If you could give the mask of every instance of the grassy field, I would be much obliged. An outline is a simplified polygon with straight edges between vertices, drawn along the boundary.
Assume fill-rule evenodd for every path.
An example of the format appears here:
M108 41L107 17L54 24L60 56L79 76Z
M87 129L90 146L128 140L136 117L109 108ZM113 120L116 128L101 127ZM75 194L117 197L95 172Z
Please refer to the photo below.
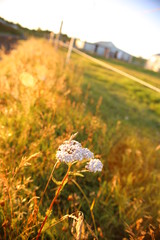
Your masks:
M143 68L139 65L133 64L134 63L129 63L115 59L107 59L102 57L98 57L94 55L92 55L92 56L97 58L103 61L108 63L114 67L116 67L121 70L125 72L143 80L155 86L160 88L160 73L158 72L154 72L150 70Z
M100 100L101 102L99 112L103 120L109 124L109 127L112 127L118 120L123 125L128 128L130 132L135 132L141 136L148 137L149 139L153 139L159 141L160 115L160 98L159 94L127 78L88 61L82 57L80 57L76 54L73 55L73 60L79 67L83 69L83 76L82 85L83 93L81 101L85 98L86 93L87 95L87 100L85 103L89 109L94 114L96 111L96 104ZM139 67L137 71L134 65L122 62L121 65L123 65L122 70L132 74L133 70L137 78L142 77L143 80L150 79L150 83L154 84L153 83L152 79L156 78L157 86L160 82L159 73L152 72L141 69L141 73ZM115 67L119 68L120 62L110 60L111 64L113 61ZM151 137L154 131L154 138Z
M66 50L62 49L55 51L54 47L45 40L32 39L22 42L8 55L1 54L2 60L0 64L0 194L0 239L35 239L46 214L49 216L42 231L41 239L126 239L160 239L159 223L160 215L160 193L159 189L160 171L160 165L159 161L160 153L159 139L160 135L160 98L158 94L126 78L114 73L73 54L69 64L65 65ZM89 148L103 163L103 171L98 173L83 172L84 177L80 177L81 164L77 163L72 168L73 173L68 176L68 181L53 205L52 212L47 211L54 196L57 192L61 184L53 179L62 180L67 170L67 166L63 163L56 165L54 176L45 190L49 178L56 160L56 152L59 146L75 132L79 132L76 138L84 147ZM143 76L144 80L158 83L158 76L154 73L136 69L123 63L123 71L134 71L137 77ZM83 213L84 217L81 233L81 238L78 238L78 220L73 221L73 215L77 220L79 211ZM110 63L119 66L119 62Z

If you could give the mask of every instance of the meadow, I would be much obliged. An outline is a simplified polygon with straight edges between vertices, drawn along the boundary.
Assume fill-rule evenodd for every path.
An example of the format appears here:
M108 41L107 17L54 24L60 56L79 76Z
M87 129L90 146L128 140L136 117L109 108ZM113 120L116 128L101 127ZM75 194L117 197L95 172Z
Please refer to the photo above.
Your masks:
M103 61L108 63L114 67L116 67L121 70L126 72L126 73L130 74L147 82L154 85L154 86L159 87L160 87L160 83L159 81L160 77L160 73L158 72L154 72L145 68L145 63L136 63L136 60L134 60L134 57L131 63L123 61L121 61L117 59L107 59L103 57L99 57L94 55L95 54L91 54L91 56L95 57Z
M62 48L56 51L51 43L43 39L31 39L24 41L20 41L16 48L6 55L1 51L0 72L0 217L0 239L35 239L44 220L46 214L49 214L41 233L40 239L120 239L160 239L160 193L159 189L160 171L160 147L159 143L160 133L160 98L158 94L128 79L101 67L73 53L70 62L66 65L66 50ZM60 145L77 132L75 139L94 153L95 157L101 160L103 164L102 172L94 173L86 172L80 173L81 167L79 163L75 163L64 187L60 182L66 175L67 167L66 163L56 164L56 153ZM137 77L143 77L143 80L154 82L158 85L158 74L138 69L133 69L123 63L121 67L127 71L134 71ZM80 212L84 217L81 237L77 234L78 223L76 226L74 220L79 218ZM48 212L49 207L59 187L63 187L53 206L52 211ZM112 61L113 66L120 66L119 62ZM54 174L51 175L55 163ZM48 181L52 175L52 181Z

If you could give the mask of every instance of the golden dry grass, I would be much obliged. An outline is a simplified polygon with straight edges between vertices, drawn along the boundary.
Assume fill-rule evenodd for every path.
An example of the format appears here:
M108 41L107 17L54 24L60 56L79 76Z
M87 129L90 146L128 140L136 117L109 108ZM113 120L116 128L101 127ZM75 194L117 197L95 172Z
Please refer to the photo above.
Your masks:
M51 181L40 205L40 200L55 162L55 154L58 147L64 140L69 138L72 133L79 132L77 139L92 150L97 158L101 158L104 164L102 175L87 175L82 180L74 176L74 180L82 187L78 188L72 181L66 186L57 200L53 211L47 221L42 235L44 239L73 239L72 230L73 219L69 217L72 212L78 220L77 212L82 211L84 215L86 233L82 234L90 239L94 238L94 226L92 213L94 214L96 229L99 239L156 239L159 233L158 225L160 210L159 181L160 177L159 148L152 145L152 141L144 138L140 139L136 134L124 134L125 130L119 121L110 129L101 117L100 108L103 101L102 97L98 95L98 101L94 101L94 95L91 103L95 109L94 115L86 103L89 99L90 89L86 90L84 97L82 88L83 78L83 68L71 61L69 65L65 65L65 52L56 51L52 45L46 40L38 39L31 39L21 42L8 56L1 53L2 57L0 64L0 239L34 239L43 220L56 189L55 183ZM55 178L62 179L66 170L66 165L56 167ZM75 226L74 233L83 231L78 231ZM75 100L83 97L84 101Z

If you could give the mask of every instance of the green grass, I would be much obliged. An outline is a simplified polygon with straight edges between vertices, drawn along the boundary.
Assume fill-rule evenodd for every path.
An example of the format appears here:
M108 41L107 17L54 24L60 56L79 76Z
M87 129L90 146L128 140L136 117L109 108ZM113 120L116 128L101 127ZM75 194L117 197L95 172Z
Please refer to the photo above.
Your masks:
M150 70L146 69L143 67L139 65L137 65L133 63L128 63L124 61L122 61L115 59L107 59L102 57L98 57L94 55L90 55L109 64L112 66L117 68L125 72L143 80L159 88L160 88L160 72L154 72Z
M110 239L122 239L124 223L133 224L129 231L131 235L135 233L135 240L140 234L140 230L144 229L145 224L148 224L144 216L151 213L148 207L152 205L152 200L147 198L154 192L154 187L157 188L156 183L152 184L154 176L159 176L157 170L160 166L157 160L155 149L159 143L160 135L160 94L153 91L129 79L89 61L73 52L71 62L75 64L78 68L82 69L83 75L81 79L82 94L77 96L72 94L71 99L77 102L80 102L85 105L86 112L90 111L94 115L99 117L103 122L107 124L107 133L106 148L103 149L102 155L106 166L105 173L105 177L110 187L110 178L114 177L119 178L119 186L115 194L114 199L108 196L110 190L108 189L105 180L102 186L106 198L102 198L100 202L103 206L104 213L100 219L101 225L106 224L106 230ZM159 74L128 64L110 60L115 67L123 66L122 70L138 77L153 84L155 82L159 85ZM136 205L137 212L133 213L128 209L125 213L125 207L129 202ZM132 223L132 217L137 220L142 218L144 222L136 232L134 228L138 222ZM160 204L157 198L158 194L154 202L157 206L157 210L153 210L155 217L159 211ZM144 201L147 205L143 207L138 199ZM136 202L132 201L135 196ZM117 208L116 212L115 216L115 208Z
M160 216L160 193L159 189L160 171L160 153L158 145L160 135L159 131L160 123L159 94L152 91L124 77L90 62L76 54L72 54L71 62L65 66L66 50L62 49L55 51L52 45L45 40L31 39L20 43L14 51L7 55L3 55L0 64L0 78L1 82L0 95L0 176L0 239L17 239L35 239L41 223L57 189L55 183L51 181L45 194L41 206L39 203L56 159L55 155L59 145L74 133L79 132L76 139L95 153L95 157L101 159L104 165L102 173L93 174L84 172L85 177L70 176L69 184L65 186L53 208L52 215L47 219L41 239L73 239L71 232L73 220L67 219L60 223L56 222L65 215L79 211L83 212L85 219L94 232L94 226L89 205L92 207L99 239L140 239L144 233L146 239L154 239L153 234L158 238L159 229L158 223ZM55 171L54 177L60 181L63 177L67 168L66 164L60 164ZM73 183L72 178L78 182L83 192ZM88 239L92 239L93 235L89 233ZM30 165L26 164L31 156ZM74 167L79 169L78 164ZM137 69L136 74L140 74ZM34 80L36 84L31 84ZM51 225L57 223L55 227ZM153 231L151 235L151 225Z
M133 81L110 70L105 69L102 67L90 62L84 58L81 57L75 54L72 55L74 63L81 65L79 66L84 70L83 77L82 85L83 93L81 100L85 103L90 111L94 114L96 111L96 105L100 97L102 98L102 102L100 106L99 113L102 119L107 123L109 127L115 125L118 120L129 129L130 133L136 131L136 133L149 138L154 139L157 144L159 140L160 116L160 94L153 91ZM144 72L148 78L147 71L142 69L142 73L141 73L139 68L138 70L134 70L138 78ZM123 68L126 72L130 72L130 69L128 69L128 64L122 62ZM83 100L86 94L88 95L86 101ZM153 72L153 77L155 74Z

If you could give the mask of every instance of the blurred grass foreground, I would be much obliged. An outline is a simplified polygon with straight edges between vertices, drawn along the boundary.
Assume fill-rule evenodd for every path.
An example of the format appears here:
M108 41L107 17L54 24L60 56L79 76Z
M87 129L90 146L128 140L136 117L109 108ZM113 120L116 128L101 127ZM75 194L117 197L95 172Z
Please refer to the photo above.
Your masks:
M90 63L74 54L69 64L65 65L66 53L64 49L56 51L53 46L47 40L35 39L28 40L19 42L18 46L7 55L1 52L0 71L0 239L36 239L37 234L56 191L58 182L54 179L62 180L67 170L66 163L56 165L53 181L50 181L45 192L44 191L56 160L56 152L64 140L68 140L73 133L78 132L76 138L85 148L89 148L103 163L102 172L92 173L74 174L69 175L68 182L58 196L45 224L40 237L42 239L112 239L160 239L160 190L159 186L160 172L159 119L160 119L159 96L142 87L96 65ZM76 235L75 219L79 219L83 213L84 218L81 236ZM77 162L76 169L81 168Z

